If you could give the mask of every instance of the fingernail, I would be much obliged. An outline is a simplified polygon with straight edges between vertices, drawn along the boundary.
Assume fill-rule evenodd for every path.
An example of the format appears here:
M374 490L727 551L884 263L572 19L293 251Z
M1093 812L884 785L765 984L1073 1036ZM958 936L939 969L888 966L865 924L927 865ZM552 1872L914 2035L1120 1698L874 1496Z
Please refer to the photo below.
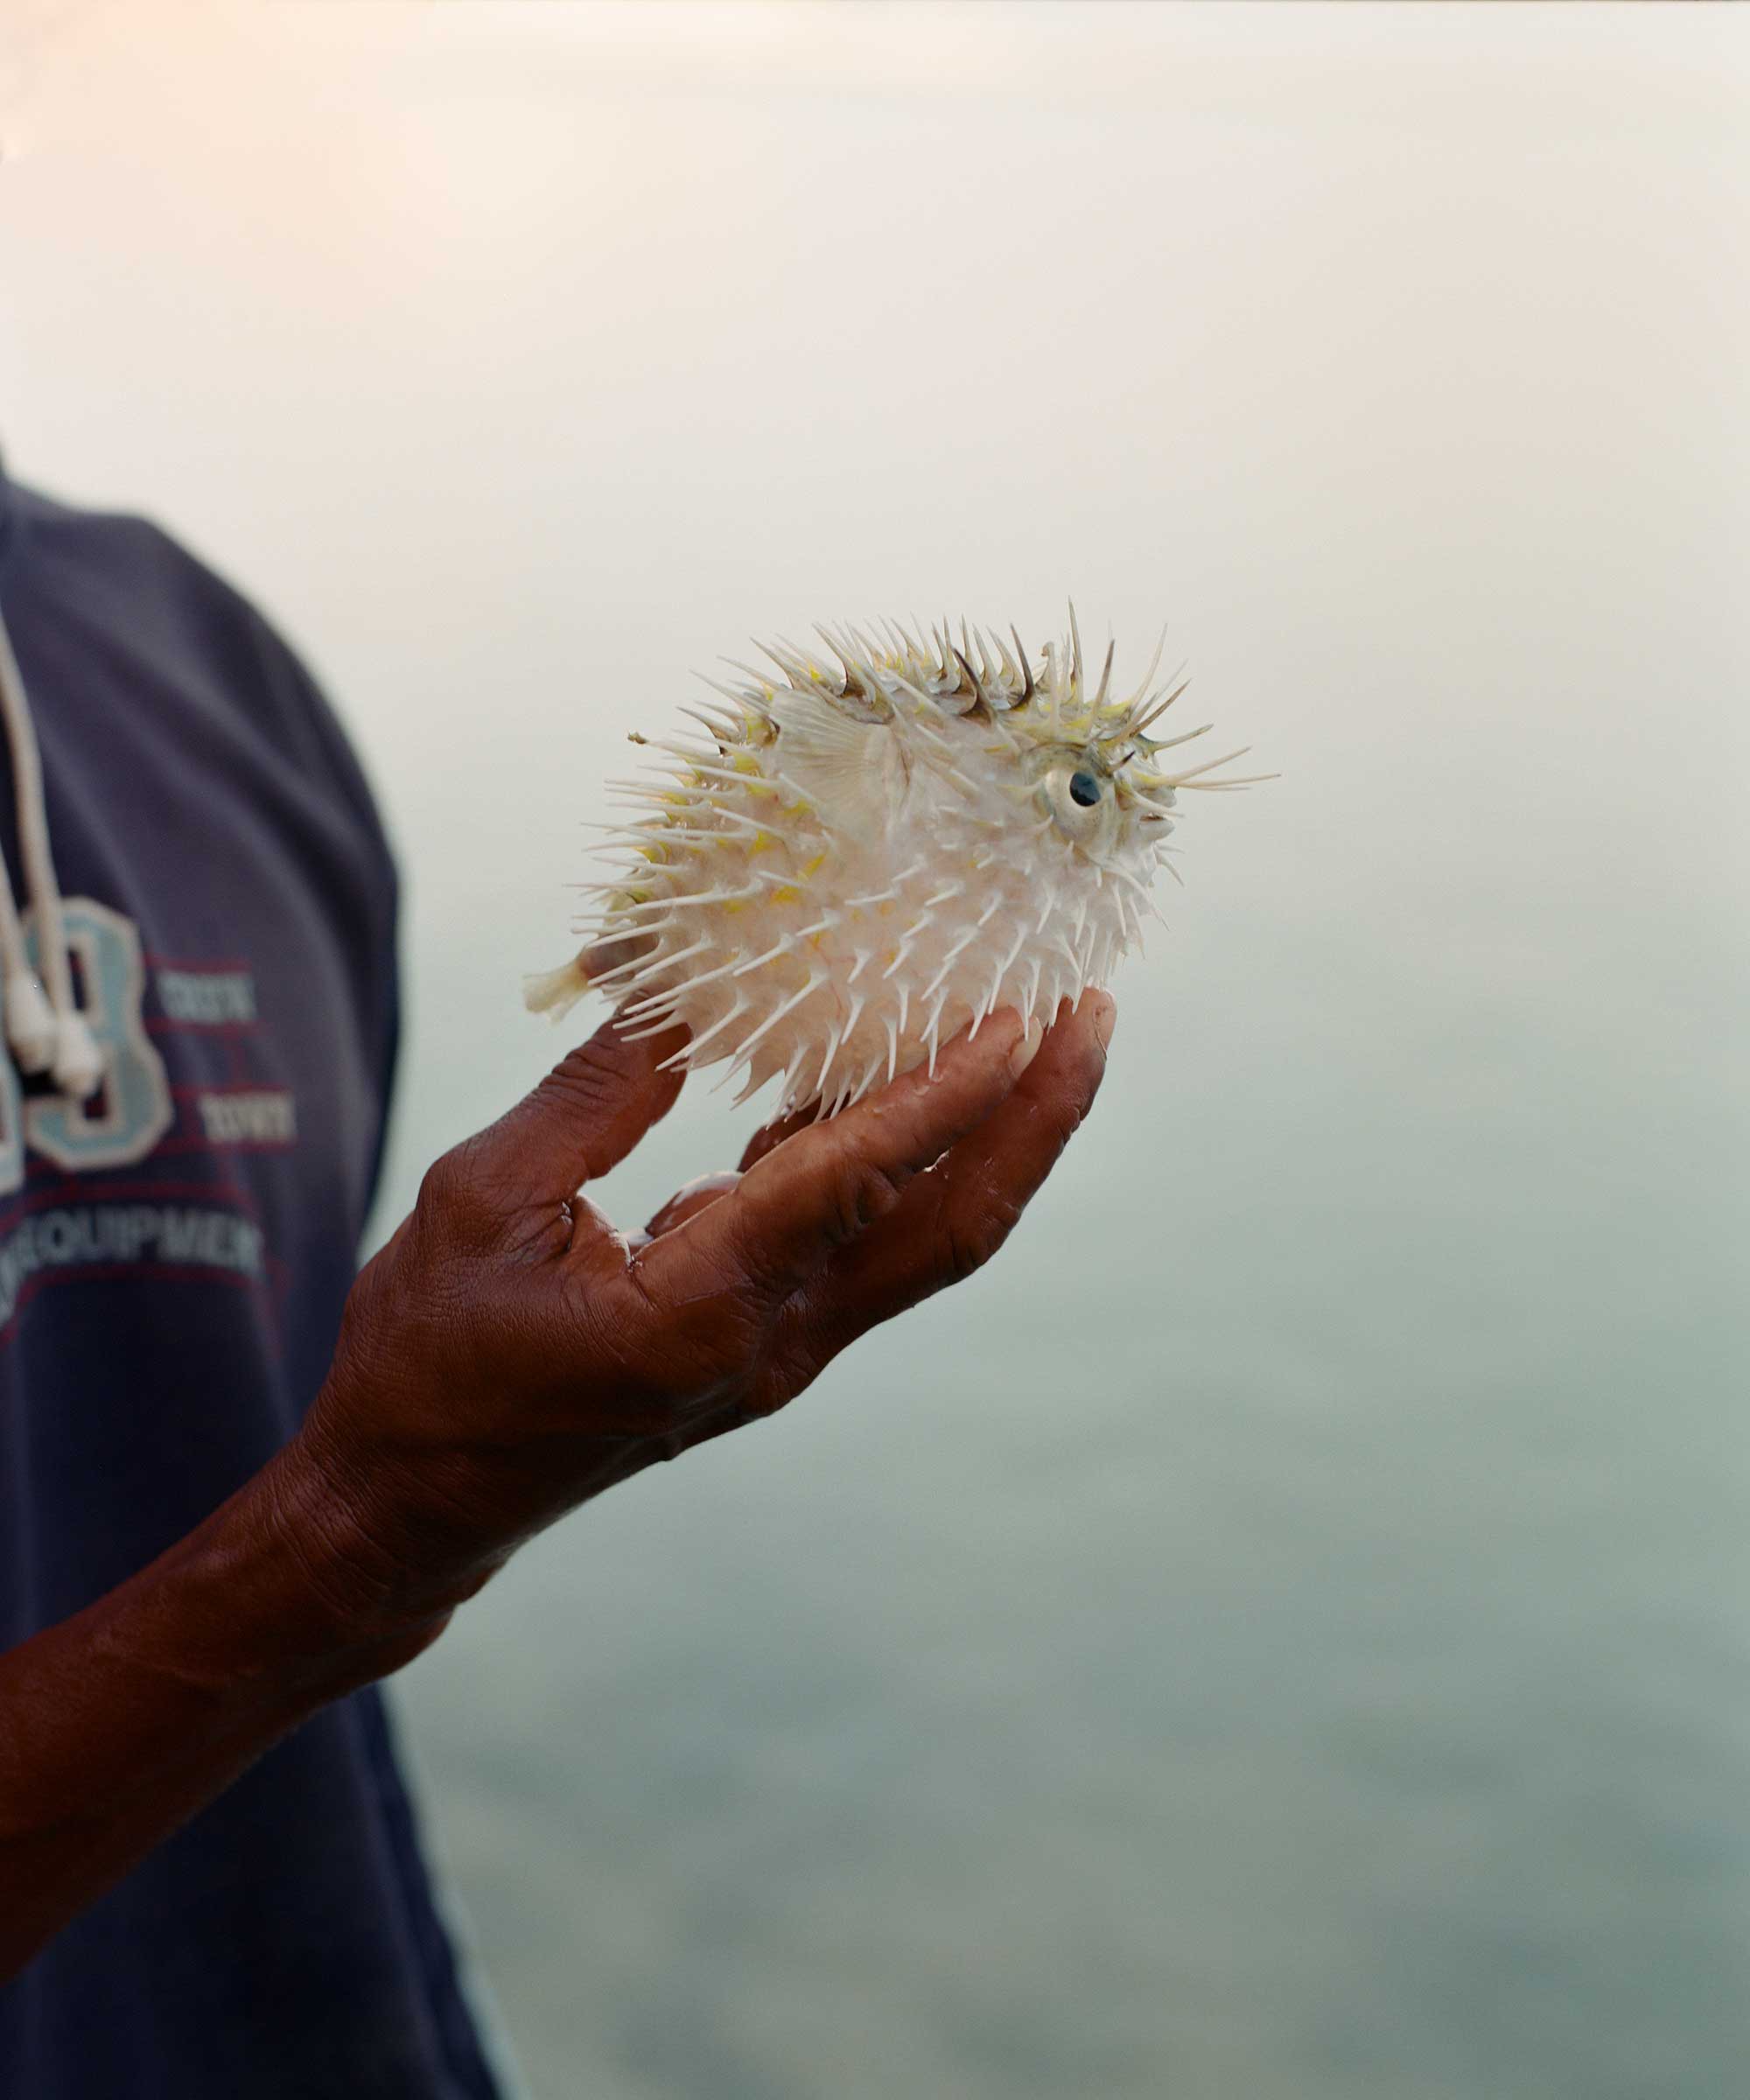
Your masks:
M1099 997L1094 1017L1094 1024L1097 1038L1103 1051L1109 1047L1116 1027L1116 1002L1108 995L1102 993Z
M1038 1020L1030 1020L1025 1031L1010 1053L1009 1068L1012 1076L1018 1079L1023 1074L1035 1057L1042 1041L1043 1031Z

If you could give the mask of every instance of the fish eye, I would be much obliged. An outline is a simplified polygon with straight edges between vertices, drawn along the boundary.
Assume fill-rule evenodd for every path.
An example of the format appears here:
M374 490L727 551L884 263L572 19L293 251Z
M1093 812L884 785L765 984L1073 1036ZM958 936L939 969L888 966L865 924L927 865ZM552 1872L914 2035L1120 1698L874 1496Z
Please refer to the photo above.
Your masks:
M1023 760L1026 776L1032 785L1035 805L1041 816L1048 816L1060 836L1084 853L1098 860L1114 847L1123 825L1124 804L1118 782L1109 774L1098 752L1085 746L1041 743Z

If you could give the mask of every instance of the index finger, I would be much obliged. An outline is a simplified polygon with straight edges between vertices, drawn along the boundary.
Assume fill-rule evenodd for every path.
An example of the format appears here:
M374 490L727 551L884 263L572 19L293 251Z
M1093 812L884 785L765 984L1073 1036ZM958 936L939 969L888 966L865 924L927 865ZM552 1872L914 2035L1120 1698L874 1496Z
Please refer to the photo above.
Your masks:
M1018 1016L1005 1009L987 1021L976 1038L960 1037L942 1054L934 1079L920 1066L831 1120L796 1132L748 1169L733 1191L643 1251L640 1258L648 1281L656 1287L665 1268L706 1268L722 1287L749 1284L768 1298L781 1298L807 1280L834 1252L898 1204L906 1185L1005 1101L1033 1048Z
M472 1140L479 1168L488 1169L509 1208L563 1200L620 1163L672 1106L681 1089L683 1074L668 1067L690 1039L682 1026L638 1040L625 1034L618 1014L572 1050L531 1091Z

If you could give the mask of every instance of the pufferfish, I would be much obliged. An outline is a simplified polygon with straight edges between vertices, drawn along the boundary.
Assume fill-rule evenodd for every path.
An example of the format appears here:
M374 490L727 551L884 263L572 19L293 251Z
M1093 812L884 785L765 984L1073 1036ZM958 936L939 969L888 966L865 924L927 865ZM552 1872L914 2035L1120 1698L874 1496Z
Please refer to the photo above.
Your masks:
M626 809L605 850L623 864L588 890L595 900L577 960L526 983L526 1004L560 1017L588 989L611 995L628 1035L653 1035L683 1022L690 1039L666 1062L695 1068L724 1061L746 1079L738 1102L780 1075L777 1113L835 1114L891 1077L935 1058L941 1045L1003 1005L1045 1026L1066 999L1107 983L1120 956L1139 943L1154 875L1167 861L1180 790L1243 788L1257 778L1210 777L1242 752L1177 772L1162 754L1206 733L1208 724L1163 739L1147 733L1186 690L1152 690L1161 649L1129 698L1111 697L1112 648L1090 683L1072 606L1069 634L1039 653L972 628L817 627L830 656L781 642L760 647L776 675L735 663L746 682L710 685L724 704L683 709L703 737L631 739L661 755L653 776L612 784Z

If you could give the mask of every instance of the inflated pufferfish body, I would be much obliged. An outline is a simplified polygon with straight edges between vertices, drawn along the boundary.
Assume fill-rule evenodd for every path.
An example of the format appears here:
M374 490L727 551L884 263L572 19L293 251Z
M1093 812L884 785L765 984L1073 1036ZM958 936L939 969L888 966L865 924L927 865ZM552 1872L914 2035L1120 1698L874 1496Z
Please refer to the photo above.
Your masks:
M781 1074L780 1115L816 1103L833 1114L1003 1004L1047 1024L1062 999L1106 984L1119 956L1140 942L1140 917L1166 853L1178 789L1243 787L1246 780L1208 778L1226 758L1174 773L1161 754L1205 732L1157 740L1144 732L1183 691L1150 692L1159 654L1130 698L1110 698L1112 652L1090 688L1071 608L1071 635L1030 661L1024 648L961 626L957 645L945 625L924 641L897 624L821 633L832 660L781 643L764 649L779 675L714 688L724 704L688 712L709 740L634 740L664 754L658 777L615 784L633 808L610 846L626 864L603 883L578 960L528 984L528 1004L562 1014L586 988L610 993L634 1035L685 1022L691 1040L669 1062L696 1067L727 1060L747 1076L738 1101Z

